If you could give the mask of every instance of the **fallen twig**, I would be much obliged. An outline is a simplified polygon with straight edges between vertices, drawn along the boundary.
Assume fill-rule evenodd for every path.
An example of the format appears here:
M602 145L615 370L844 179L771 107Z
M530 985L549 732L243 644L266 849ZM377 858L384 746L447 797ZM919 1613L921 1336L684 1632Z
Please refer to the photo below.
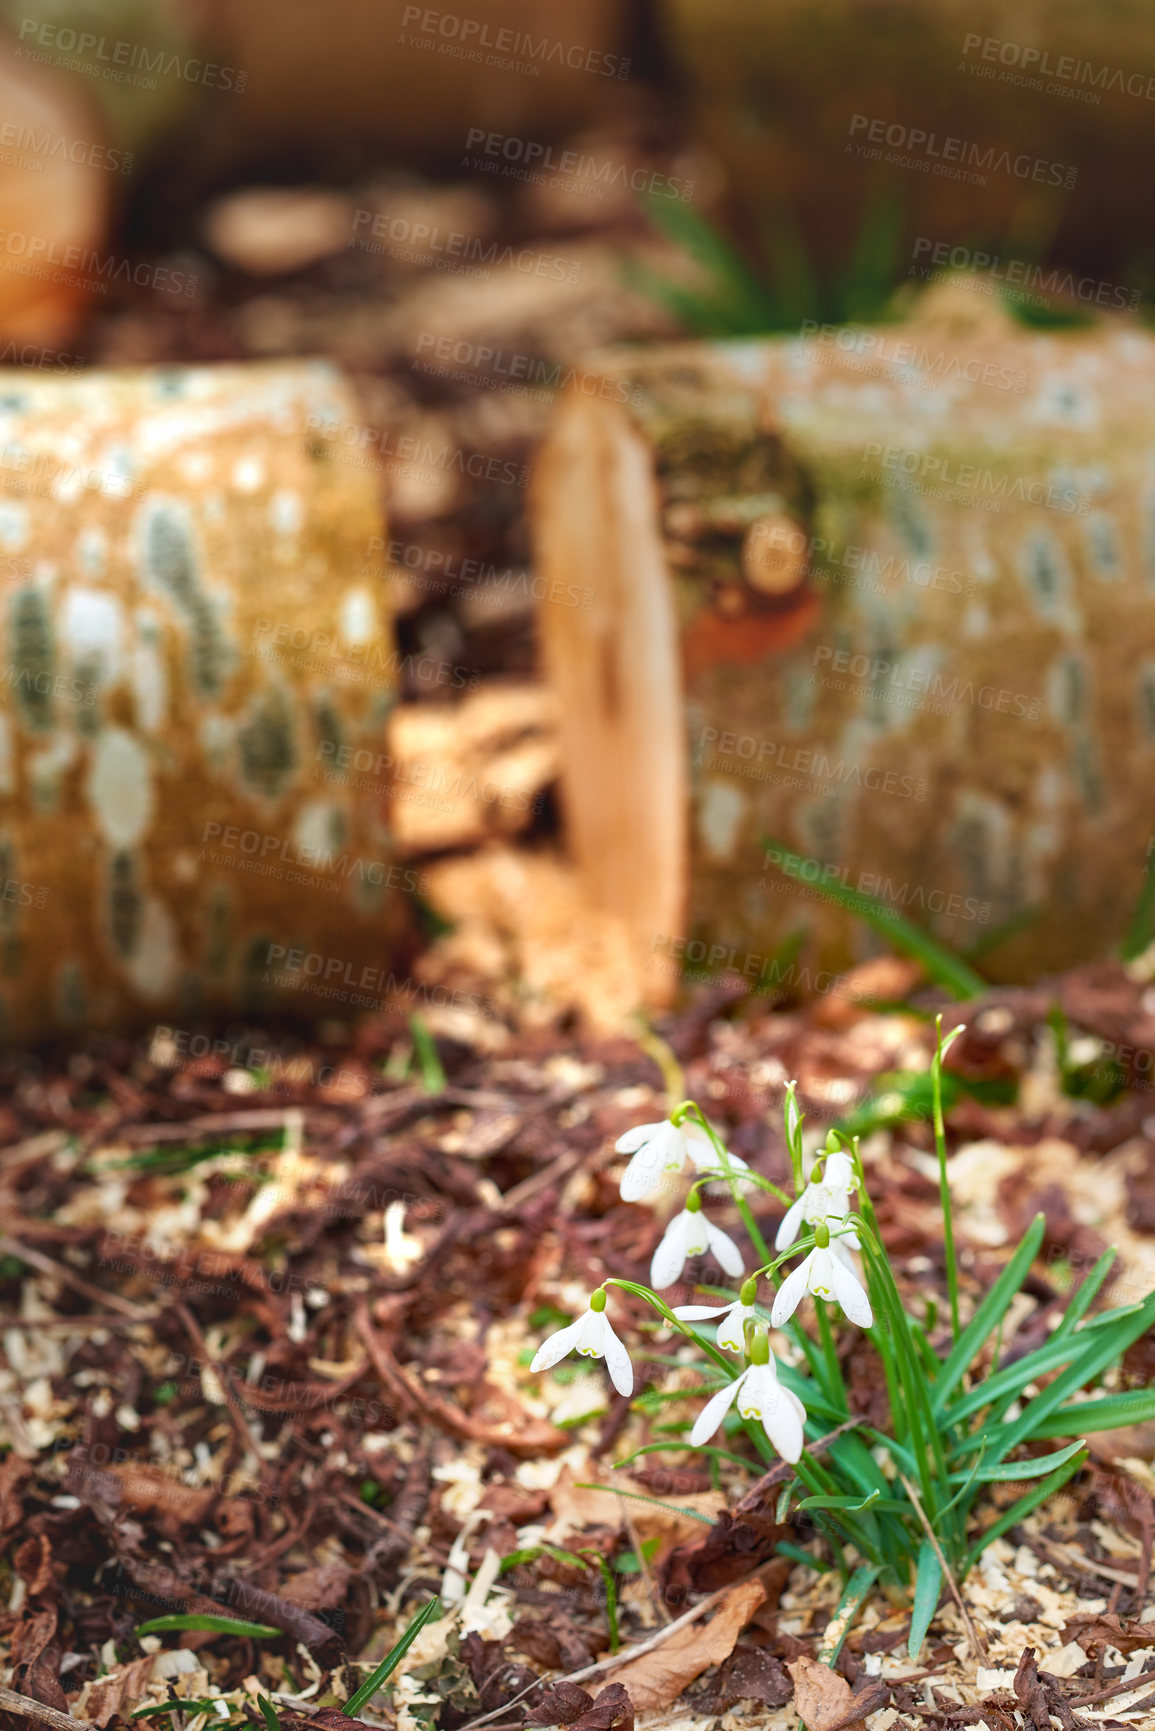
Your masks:
M793 1469L787 1462L780 1462L758 1480L743 1496L731 1512L734 1517L754 1512L760 1509L765 1492L793 1476ZM843 1422L834 1429L808 1446L808 1453L813 1456L823 1453L839 1437L863 1422L856 1417Z
M78 1719L33 1699L6 1688L0 1687L0 1710L23 1718L36 1720L52 1728L52 1731L76 1731L80 1727L85 1731L97 1731L90 1721Z
M58 1263L44 1253L0 1233L0 1252L13 1256L41 1272L54 1278L93 1301L116 1310L123 1316L137 1322L144 1322L154 1317L157 1311L139 1305L92 1285L66 1266Z
M772 1564L763 1564L740 1581L730 1583L719 1589L645 1640L580 1670L564 1674L566 1683L580 1683L648 1654L674 1635L713 1608L745 1581L754 1579ZM475 1731L480 1726L489 1725L536 1688L559 1679L543 1677L536 1679L500 1707L460 1727L460 1731Z
M355 1327L369 1350L374 1366L385 1386L411 1416L423 1416L458 1438L502 1447L518 1457L533 1458L544 1452L569 1446L572 1441L570 1434L550 1424L526 1416L521 1425L497 1426L475 1418L417 1384L393 1358L374 1330L365 1301L361 1299L355 1312Z
M990 1664L989 1655L975 1627L963 1600L959 1588L931 1525L923 1509L916 1490L908 1478L902 1474L898 1474L942 1569L950 1591L960 1612L969 1639L973 1649L986 1666Z

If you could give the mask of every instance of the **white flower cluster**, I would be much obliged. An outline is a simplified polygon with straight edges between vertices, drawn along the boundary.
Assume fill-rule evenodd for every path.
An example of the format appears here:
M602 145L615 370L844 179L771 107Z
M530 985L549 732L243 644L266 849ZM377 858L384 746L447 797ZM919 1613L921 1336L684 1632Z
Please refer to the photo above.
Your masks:
M712 1254L725 1273L738 1280L745 1272L742 1254L732 1238L704 1216L699 1191L706 1178L727 1180L737 1190L748 1163L726 1150L703 1125L682 1117L683 1107L672 1119L636 1127L617 1140L616 1150L631 1156L620 1184L624 1201L639 1201L655 1193L667 1176L682 1173L688 1161L697 1174L684 1208L669 1222L650 1265L652 1286L657 1292L678 1282L689 1258ZM769 1322L776 1330L788 1322L807 1293L839 1305L849 1320L867 1329L873 1324L872 1308L851 1256L862 1244L849 1219L858 1178L850 1155L830 1147L822 1154L820 1176L811 1178L785 1215L775 1239L776 1251L785 1252L808 1231L814 1246L783 1282L773 1299ZM665 1313L684 1323L718 1319L717 1347L747 1357L746 1368L709 1398L691 1431L690 1446L700 1446L716 1433L735 1401L741 1418L760 1421L770 1441L787 1462L796 1463L802 1452L806 1411L800 1399L782 1384L755 1301L760 1270L745 1280L737 1300L722 1306L686 1305ZM634 1378L629 1356L606 1316L606 1286L594 1291L584 1316L546 1339L531 1363L534 1372L551 1368L572 1350L587 1356L604 1358L615 1388L625 1397L633 1393ZM787 1101L787 1135L795 1139L800 1119L791 1084Z

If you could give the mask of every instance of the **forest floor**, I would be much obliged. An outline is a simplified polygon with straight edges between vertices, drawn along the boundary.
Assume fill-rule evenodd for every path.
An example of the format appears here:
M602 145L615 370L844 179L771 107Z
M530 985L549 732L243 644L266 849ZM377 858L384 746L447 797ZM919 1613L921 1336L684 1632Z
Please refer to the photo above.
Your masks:
M6 1544L0 1626L9 1686L0 1707L34 1718L29 1702L120 1731L133 1711L176 1731L263 1724L257 1696L271 1696L285 1731L350 1724L339 1710L432 1593L443 1603L363 1722L456 1730L564 1723L583 1731L768 1727L881 1731L1155 1724L1154 1424L1089 1437L1089 1463L1065 1489L991 1546L962 1588L975 1635L945 1595L916 1666L905 1653L910 1610L876 1592L854 1622L832 1669L816 1664L840 1591L821 1537L803 1513L775 1519L781 1481L736 1433L734 1458L707 1466L674 1439L695 1412L693 1352L618 1291L614 1317L641 1374L632 1400L615 1395L599 1361L531 1374L533 1352L608 1273L645 1281L663 1212L619 1199L615 1138L670 1106L653 1036L585 1034L562 1016L535 1028L429 1008L414 1034L401 1016L328 1031L325 1041L238 1027L218 1041L160 1029L144 1044L93 1037L63 1055L4 1060L0 1117L0 1303L4 1308L0 1522ZM1046 1215L1046 1238L1000 1350L1005 1364L1038 1344L1106 1244L1120 1254L1102 1298L1123 1304L1155 1288L1155 1113L1150 1096L1155 991L1112 963L1027 989L996 989L965 1008L966 1033L950 1054L947 1122L963 1307L974 1305L1034 1212ZM868 1181L900 1289L916 1315L947 1292L933 1138L918 1101L933 1042L934 996L894 963L905 1004L871 1009L851 983L813 1005L769 1005L728 980L701 987L655 1030L732 1151L781 1184L790 1180L782 1129L783 1082L796 1076L809 1127L837 1122L860 1134ZM880 1383L864 1336L846 1325L837 1339L856 1416L879 1418ZM172 1613L246 1619L276 1634L141 1628ZM1106 1379L1109 1388L1146 1385L1155 1369L1150 1333ZM611 1652L601 1559L615 1583L622 1648ZM978 1512L984 1525L1018 1493L998 1484ZM737 1212L724 1201L713 1215L750 1254ZM768 1236L782 1211L763 1195L755 1209ZM614 1464L655 1439L668 1446L617 1471Z

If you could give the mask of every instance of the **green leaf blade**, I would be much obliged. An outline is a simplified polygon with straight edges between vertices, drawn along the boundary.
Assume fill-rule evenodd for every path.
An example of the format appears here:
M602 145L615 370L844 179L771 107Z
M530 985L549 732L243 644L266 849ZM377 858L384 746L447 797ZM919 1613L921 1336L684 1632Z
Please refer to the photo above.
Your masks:
M137 1635L181 1631L201 1631L225 1633L252 1638L278 1638L285 1634L283 1630L271 1626L223 1616L198 1614L172 1614L163 1616L138 1625L136 1631Z
M1085 1447L1085 1442L1081 1439L1061 1449L1044 1456L1020 1462L998 1462L982 1466L968 1473L952 1474L952 1483L1015 1483L1043 1476L1064 1463Z
M972 1548L960 1573L960 1578L964 1578L990 1543L1020 1521L1077 1472L1087 1457L1087 1451L1083 1448L1079 1454L1050 1474L1031 1491L1002 1513L991 1526L984 1530L977 1543Z
M1071 1435L1077 1431L1085 1436L1127 1425L1142 1423L1155 1419L1155 1389L1137 1389L1099 1399L1076 1403L1059 1409L1032 1427L1031 1438L1040 1440Z
M879 899L841 883L836 878L814 884L820 893L856 915L891 942L893 947L903 951L922 964L930 978L950 992L958 1001L978 997L988 989L987 982L960 957L955 955L929 933L900 915ZM784 875L798 882L808 882L801 869L805 864L821 866L821 862L804 859L773 838L763 836L762 845L767 854L777 852L778 858L772 862ZM797 859L799 870L785 862Z
M980 1304L944 1363L931 1392L931 1407L936 1416L941 1415L946 1402L1017 1293L1041 1245L1045 1228L1045 1217L1040 1214L1035 1217L1011 1259Z
M339 1710L347 1716L354 1717L372 1698L386 1681L413 1644L421 1630L432 1617L441 1611L440 1599L435 1595L421 1609L410 1622L396 1644L366 1680Z
M943 1581L942 1565L933 1545L926 1539L920 1547L916 1568L915 1589L908 1646L909 1658L916 1663L931 1621L936 1611Z

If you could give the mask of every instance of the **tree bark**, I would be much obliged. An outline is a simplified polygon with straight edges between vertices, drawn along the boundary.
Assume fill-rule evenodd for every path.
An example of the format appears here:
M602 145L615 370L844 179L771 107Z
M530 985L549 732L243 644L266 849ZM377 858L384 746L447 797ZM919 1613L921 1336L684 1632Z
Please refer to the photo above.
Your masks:
M929 297L917 323L805 342L714 343L599 354L559 410L534 483L535 541L544 579L594 588L590 612L542 607L539 621L548 675L560 701L563 805L574 853L592 904L627 919L639 947L642 984L652 1002L668 1000L684 967L739 971L765 991L829 984L828 972L873 953L882 942L823 893L832 880L872 894L964 953L979 943L995 976L1019 978L1103 952L1120 937L1138 898L1152 826L1151 774L1155 764L1155 591L1150 454L1155 438L1155 341L1123 325L1044 336L1015 331L970 292ZM774 868L779 846L809 880L798 886ZM780 947L803 930L814 940L792 964ZM993 945L1002 922L1035 914L1019 933Z
M358 420L354 397L328 366L298 363L49 378L6 373L0 479L2 663L0 667L0 1032L24 1041L79 1025L131 1026L210 1010L292 1008L306 1015L340 1015L355 991L346 969L387 963L403 918L402 873L390 863L381 800L366 799L335 772L342 749L378 745L396 678L380 584L361 575L382 524L372 471L353 466L333 426Z

